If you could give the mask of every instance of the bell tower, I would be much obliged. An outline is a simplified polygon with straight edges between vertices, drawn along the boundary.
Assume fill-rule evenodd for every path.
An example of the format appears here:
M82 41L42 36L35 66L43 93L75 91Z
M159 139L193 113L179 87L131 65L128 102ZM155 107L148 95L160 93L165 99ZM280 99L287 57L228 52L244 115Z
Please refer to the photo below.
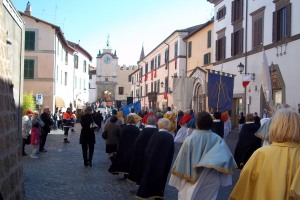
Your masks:
M97 100L101 100L107 102L107 106L110 106L108 102L111 102L115 100L116 90L118 71L118 58L116 54L116 51L113 52L110 46L109 41L109 34L107 38L106 47L102 50L102 54L100 50L96 58L97 61L96 66L96 78L97 96Z

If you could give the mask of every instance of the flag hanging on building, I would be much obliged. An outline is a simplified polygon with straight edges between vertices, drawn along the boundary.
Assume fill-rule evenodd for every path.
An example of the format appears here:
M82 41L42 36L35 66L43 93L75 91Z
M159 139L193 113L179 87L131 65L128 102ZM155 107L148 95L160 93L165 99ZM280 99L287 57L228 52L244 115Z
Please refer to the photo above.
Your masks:
M175 58L175 69L177 69L177 58Z
M262 87L265 99L266 99L267 103L268 103L270 108L274 107L273 106L272 93L272 87L270 73L269 68L265 51L263 49L263 54L262 71Z
M251 74L243 74L242 77L242 84L244 88L247 87L251 80Z
M154 77L156 77L156 69L154 69Z
M135 112L135 113L139 113L141 110L141 101L138 101L133 103L122 107L122 111L124 116L126 116L130 114L131 108L134 108Z
M153 80L153 69L151 72L151 80Z
M146 72L145 76L145 80L146 82L148 78L148 74Z
M221 112L232 110L233 93L234 81L234 77L232 76L226 76L221 72L215 73L214 71L208 73L208 102L209 110L213 109L214 111Z

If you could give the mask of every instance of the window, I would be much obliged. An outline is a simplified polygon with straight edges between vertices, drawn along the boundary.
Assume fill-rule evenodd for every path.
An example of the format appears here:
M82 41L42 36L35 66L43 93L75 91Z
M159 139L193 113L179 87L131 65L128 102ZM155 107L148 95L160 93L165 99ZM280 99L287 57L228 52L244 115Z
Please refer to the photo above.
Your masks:
M154 68L157 68L157 56L155 56L154 63Z
M231 55L233 56L237 55L241 53L243 53L243 28L231 34Z
M207 34L207 48L210 48L211 46L211 30L209 30Z
M153 82L151 82L151 92L153 92Z
M177 57L178 55L178 41L175 42L174 51L174 57Z
M78 55L74 55L74 68L77 69L78 69Z
M145 74L149 73L148 72L148 61L145 66Z
M145 91L147 95L148 91L148 84L146 84L146 88L144 89L147 91Z
M263 34L264 14L265 6L264 6L260 8L249 14L252 16L252 49L259 47L260 47L263 42Z
M273 12L273 42L278 41L280 40L288 37L291 36L291 3L287 3L289 4L281 4L281 7L280 7L276 5L277 8L275 12Z
M124 87L119 87L119 95L124 95Z
M87 72L87 68L86 70L87 67L87 63L86 60L84 60L83 65L83 72L86 73Z
M226 12L226 7L224 6L220 8L217 12L217 14L216 19L220 21L221 20L225 18Z
M232 1L232 23L236 22L238 20L242 19L243 15L243 0L236 0Z
M165 90L164 91L168 93L169 84L168 79L168 77L165 77L165 85L164 86Z
M63 84L62 80L63 82L63 71L61 69L60 78L60 82L61 86Z
M60 42L58 40L57 47L57 55L59 55L60 49Z
M253 21L252 34L252 47L255 48L261 45L263 41L262 38L263 40L263 18L261 18L263 17L259 18Z
M211 53L206 53L208 54L204 54L204 65L210 64L211 62Z
M155 81L154 84L154 91L156 94L157 90L157 81Z
M221 61L219 60L225 59L225 55L226 51L225 53L226 41L226 37L224 37L226 36L222 37L217 40L216 41L216 61Z
M159 53L158 58L158 67L160 67L161 63L161 55Z
M34 79L34 60L32 59L25 59L24 62L24 79Z
M67 72L65 72L65 78L64 83L66 87L67 85L67 80L68 76L67 78Z
M168 47L165 51L165 63L168 63L169 59L169 51Z
M192 55L192 42L191 40L188 44L188 57L190 58Z
M36 50L35 49L35 32L33 31L25 31L25 50L32 51Z
M151 71L155 70L154 69L154 59L152 59L151 62L150 68L151 66Z
M65 65L68 65L68 53L69 52L65 51Z

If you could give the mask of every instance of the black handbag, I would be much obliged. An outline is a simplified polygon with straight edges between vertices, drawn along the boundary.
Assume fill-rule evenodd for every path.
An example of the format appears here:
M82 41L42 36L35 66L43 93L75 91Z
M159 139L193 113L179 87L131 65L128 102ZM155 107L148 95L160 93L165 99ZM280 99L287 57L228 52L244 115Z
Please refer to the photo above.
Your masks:
M30 133L25 141L25 144L29 145L31 142L31 136Z

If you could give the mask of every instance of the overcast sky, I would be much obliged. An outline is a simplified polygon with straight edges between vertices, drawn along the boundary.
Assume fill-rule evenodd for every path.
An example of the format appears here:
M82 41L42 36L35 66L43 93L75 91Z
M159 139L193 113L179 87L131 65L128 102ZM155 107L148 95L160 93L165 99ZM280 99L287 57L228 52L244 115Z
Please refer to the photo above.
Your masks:
M119 65L136 65L140 55L143 44L146 55L171 34L174 30L181 29L204 23L212 18L213 14L213 5L204 0L105 0L87 0L83 1L75 0L31 0L32 15L36 17L61 27L65 35L66 39L76 43L80 41L80 45L92 55L93 59L93 64L95 65L95 58L99 50L106 47L107 37L109 34L109 42L112 49L117 51L117 55L119 58ZM24 12L26 7L28 0L11 0L18 10Z

